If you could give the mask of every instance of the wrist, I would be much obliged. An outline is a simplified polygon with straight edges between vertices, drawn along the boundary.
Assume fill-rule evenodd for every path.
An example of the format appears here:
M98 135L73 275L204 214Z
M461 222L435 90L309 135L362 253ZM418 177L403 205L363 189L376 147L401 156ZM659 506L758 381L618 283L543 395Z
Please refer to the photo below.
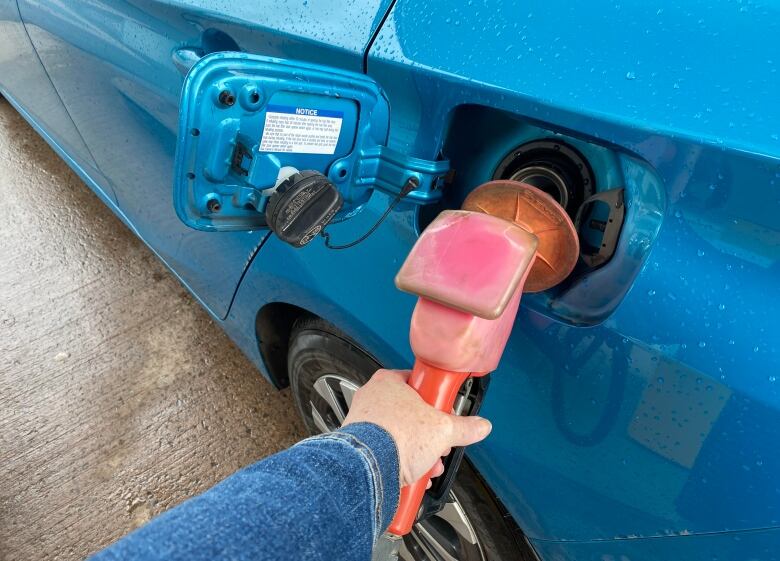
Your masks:
M344 425L336 432L351 435L360 445L359 450L366 458L375 489L375 504L378 521L382 531L389 525L397 509L400 493L401 480L399 454L397 443L389 431L377 424L369 422L356 422Z

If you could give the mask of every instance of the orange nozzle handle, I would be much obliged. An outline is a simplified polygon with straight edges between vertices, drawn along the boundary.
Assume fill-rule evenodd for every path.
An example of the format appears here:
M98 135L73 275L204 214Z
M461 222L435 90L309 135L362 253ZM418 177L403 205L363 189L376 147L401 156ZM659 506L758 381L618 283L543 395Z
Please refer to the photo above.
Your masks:
M441 411L450 413L452 409L459 390L464 381L471 375L467 372L456 372L440 369L418 360L414 365L408 384L415 389L426 402ZM429 472L413 484L403 487L400 494L399 504L394 518L388 529L389 533L400 536L408 534L413 526L429 481L432 477Z

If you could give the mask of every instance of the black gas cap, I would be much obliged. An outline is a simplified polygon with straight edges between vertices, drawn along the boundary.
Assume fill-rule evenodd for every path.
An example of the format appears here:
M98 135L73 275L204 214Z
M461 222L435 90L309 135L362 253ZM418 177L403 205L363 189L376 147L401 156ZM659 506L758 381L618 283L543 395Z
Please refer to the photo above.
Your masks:
M280 239L296 247L302 247L315 238L332 219L342 206L343 202L341 195L332 183L322 174L316 171L306 170L294 174L281 182L269 200L265 213L268 226Z

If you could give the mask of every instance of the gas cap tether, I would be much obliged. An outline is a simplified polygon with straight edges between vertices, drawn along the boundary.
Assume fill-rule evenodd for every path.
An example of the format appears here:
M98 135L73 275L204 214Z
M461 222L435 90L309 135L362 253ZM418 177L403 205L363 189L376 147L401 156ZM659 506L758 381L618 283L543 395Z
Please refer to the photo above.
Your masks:
M406 182L401 190L391 202L386 210L368 231L360 237L353 241L346 244L338 245L331 244L328 232L323 231L322 235L325 239L325 246L330 249L337 250L347 249L352 247L363 241L367 238L380 226L390 213L400 201L419 186L419 181L416 177L412 176Z

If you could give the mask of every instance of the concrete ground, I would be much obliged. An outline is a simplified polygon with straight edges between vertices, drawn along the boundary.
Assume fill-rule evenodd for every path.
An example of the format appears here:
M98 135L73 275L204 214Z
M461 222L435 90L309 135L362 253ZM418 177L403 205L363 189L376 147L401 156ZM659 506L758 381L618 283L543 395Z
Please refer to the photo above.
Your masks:
M168 508L204 490L237 469L291 444L304 434L288 391L278 392L267 383L153 254L133 235L4 100L0 99L0 390L0 560L81 559Z

